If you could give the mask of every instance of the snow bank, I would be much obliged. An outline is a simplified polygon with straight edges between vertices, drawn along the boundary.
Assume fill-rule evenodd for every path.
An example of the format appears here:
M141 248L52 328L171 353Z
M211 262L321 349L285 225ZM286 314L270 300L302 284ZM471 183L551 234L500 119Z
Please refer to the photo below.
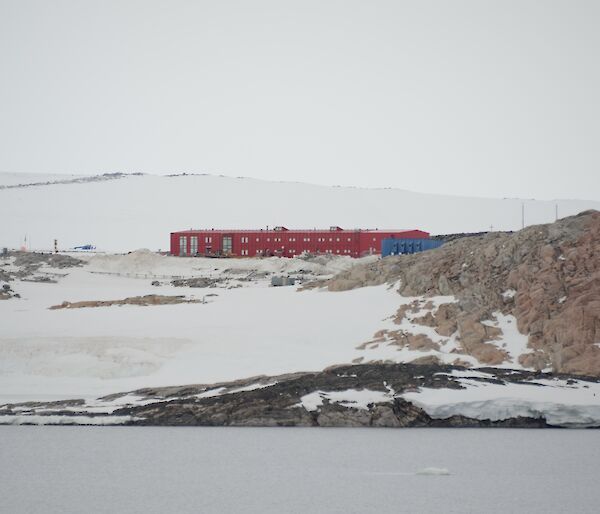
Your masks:
M334 256L323 258L317 257L306 259L298 257L294 258L233 258L219 259L199 257L174 257L157 254L146 249L140 249L123 255L115 254L100 254L76 255L88 262L87 269L92 272L139 278L185 278L201 276L207 277L240 276L252 277L255 272L274 274L286 274L331 275L348 269L358 264L367 263L377 260L378 256L369 256L358 259L354 259L348 256Z
M349 389L344 391L316 391L308 394L301 397L301 402L295 406L303 407L308 411L314 411L323 405L324 400L332 403L336 403L342 406L367 410L369 404L383 403L393 401L393 392L376 391L367 389L358 390L354 389Z
M404 393L402 397L426 411L431 417L441 419L456 415L460 415L482 420L489 419L493 421L507 419L518 416L535 418L544 417L548 424L565 427L583 427L600 426L600 384L591 382L577 381L572 383L562 380L541 380L529 382L496 384L474 380L473 372L466 372L460 382L464 389L445 389L421 388L419 392Z

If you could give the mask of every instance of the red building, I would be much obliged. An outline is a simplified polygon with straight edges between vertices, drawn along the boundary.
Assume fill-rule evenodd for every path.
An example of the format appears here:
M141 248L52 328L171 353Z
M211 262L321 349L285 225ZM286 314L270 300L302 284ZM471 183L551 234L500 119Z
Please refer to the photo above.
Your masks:
M345 230L336 226L326 230L289 230L284 227L276 227L270 230L189 230L170 233L170 250L172 255L179 256L238 256L242 257L271 256L293 257L304 252L337 254L355 257L381 253L381 240L390 237L420 239L429 238L429 233L418 230L401 230L391 231L369 230Z

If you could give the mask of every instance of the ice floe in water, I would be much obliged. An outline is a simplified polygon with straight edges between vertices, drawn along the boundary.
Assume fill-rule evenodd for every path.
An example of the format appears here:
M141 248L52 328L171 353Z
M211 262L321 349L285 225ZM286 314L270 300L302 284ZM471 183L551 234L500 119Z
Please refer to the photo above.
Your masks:
M446 468L430 467L428 467L423 469L416 472L415 474L417 475L421 475L442 476L451 475L450 471Z

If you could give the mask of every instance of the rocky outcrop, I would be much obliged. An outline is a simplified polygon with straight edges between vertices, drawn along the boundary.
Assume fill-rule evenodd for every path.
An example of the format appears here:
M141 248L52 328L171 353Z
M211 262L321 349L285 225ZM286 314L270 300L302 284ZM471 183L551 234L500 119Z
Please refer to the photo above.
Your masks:
M488 343L499 337L498 329L484 322L494 318L494 312L515 316L519 331L528 336L528 352L518 357L521 365L538 369L550 368L557 372L600 376L600 299L600 212L588 211L552 224L529 227L516 233L488 233L484 235L457 239L438 249L414 255L388 257L377 262L353 268L317 285L325 285L332 291L341 291L365 286L399 282L399 292L405 296L453 295L457 301L440 307L420 323L434 327L441 336L456 333L463 353L474 357L483 364L497 365L505 361L506 357L499 348ZM401 321L408 307L403 305L397 316Z
M5 284L1 284L0 291L0 300L7 300L13 298L20 298L19 294L14 292L11 287L8 283L3 283Z
M184 296L150 295L130 297L124 299L114 300L106 300L102 301L98 300L71 302L65 301L60 304L49 307L50 310L65 309L104 307L127 305L147 306L156 305L168 305L184 303L201 303L201 300L193 299L189 299Z
M177 279L171 281L171 285L177 287L203 288L216 287L220 282L224 282L224 279L217 279L206 277L193 277L195 278Z
M9 252L9 256L15 256L14 265L26 271L35 270L44 264L51 268L62 269L77 267L80 267L84 265L84 261L81 260L68 255L53 253L23 252Z
M41 282L54 281L49 275L47 268L56 269L66 269L76 267L80 267L84 265L84 261L67 255L60 254L16 251L11 251L6 254L0 264L0 281L8 282L15 280L34 281ZM45 270L45 274L41 275L35 275L41 270Z

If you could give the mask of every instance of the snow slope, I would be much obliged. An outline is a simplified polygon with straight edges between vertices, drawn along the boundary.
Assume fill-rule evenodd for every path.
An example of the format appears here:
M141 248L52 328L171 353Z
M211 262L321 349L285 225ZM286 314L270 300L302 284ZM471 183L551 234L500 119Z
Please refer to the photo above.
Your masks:
M10 284L22 297L0 302L1 331L0 336L0 401L18 401L81 397L92 398L106 394L152 386L224 381L262 374L275 375L292 371L319 370L333 364L350 362L360 354L355 347L370 338L380 325L383 316L394 311L398 300L397 292L384 286L339 293L316 290L300 292L294 287L268 288L268 278L252 282L236 283L235 272L228 272L229 280L216 288L191 288L173 287L165 280L161 286L152 286L150 271L167 272L168 265L164 263L157 267L139 266L135 277L124 274L107 274L101 270L112 270L109 257L95 257L89 267L50 271L65 275L56 283L14 281ZM145 294L183 295L206 300L202 303L142 307L133 305L91 308L48 310L50 306L67 301L116 299ZM177 275L189 273L191 266L202 268L202 264L236 266L259 262L267 268L288 262L290 267L308 265L299 260L267 259L263 261L163 258L157 257L159 264L164 259L174 264ZM119 262L131 260L155 262L150 257L113 256Z
M396 189L367 189L343 187L328 187L297 183L269 182L251 179L203 175L171 176L133 175L111 180L5 189L0 189L0 219L6 220L0 232L0 246L20 247L26 234L33 249L50 249L56 237L62 249L89 242L106 251L127 251L139 248L168 249L170 231L191 228L250 228L283 225L293 228L310 228L337 225L348 228L417 228L438 234L489 230L491 225L497 230L513 230L521 227L521 204L525 204L526 225L554 221L556 204L562 217L588 209L600 209L600 202L571 200L547 201L470 198L422 194ZM0 185L15 182L14 174L0 174ZM38 182L39 178L21 174L22 182Z

